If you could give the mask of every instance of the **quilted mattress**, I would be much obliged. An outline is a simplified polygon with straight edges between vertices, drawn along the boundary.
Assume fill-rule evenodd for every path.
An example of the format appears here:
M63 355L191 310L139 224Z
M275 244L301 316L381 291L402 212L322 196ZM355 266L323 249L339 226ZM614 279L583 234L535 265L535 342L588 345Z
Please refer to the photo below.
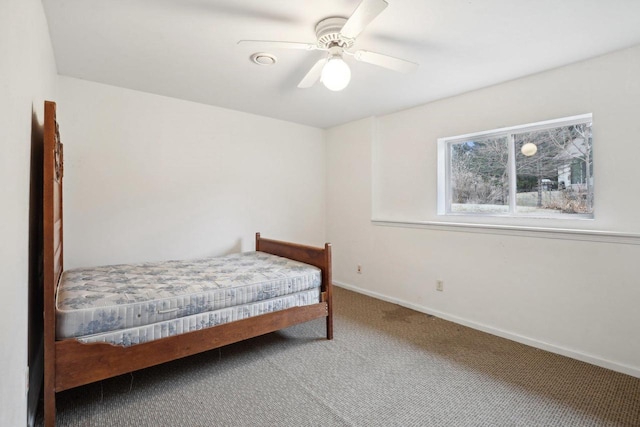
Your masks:
M56 307L56 333L58 339L88 336L156 324L182 318L196 319L191 316L237 306L245 306L249 310L262 310L262 308L250 308L248 304L275 299L287 295L315 289L318 296L321 282L321 273L318 268L292 260L261 252L247 252L225 256L186 261L173 261L96 267L69 270L64 272L57 290ZM177 322L165 328L183 328ZM233 316L230 311L220 316ZM204 322L216 322L215 318Z
M125 347L171 336L177 335L263 314L298 306L310 305L319 302L320 289L316 288L311 290L253 303L216 310L148 325L103 333L77 338L78 341L85 343L104 342Z

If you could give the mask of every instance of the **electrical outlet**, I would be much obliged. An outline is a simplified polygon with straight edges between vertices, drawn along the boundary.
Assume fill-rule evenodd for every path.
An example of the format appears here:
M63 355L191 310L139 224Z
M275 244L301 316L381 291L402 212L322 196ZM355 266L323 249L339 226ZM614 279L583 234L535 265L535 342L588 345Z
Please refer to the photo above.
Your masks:
M444 289L444 285L442 280L437 280L436 283L436 290L439 291L443 291Z
M362 267L361 265L357 265L357 272L358 274L362 274Z

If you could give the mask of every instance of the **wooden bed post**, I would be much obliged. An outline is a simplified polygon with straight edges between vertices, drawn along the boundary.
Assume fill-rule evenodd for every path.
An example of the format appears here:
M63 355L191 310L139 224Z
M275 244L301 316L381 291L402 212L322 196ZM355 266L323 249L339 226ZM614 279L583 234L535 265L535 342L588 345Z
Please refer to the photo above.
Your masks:
M332 259L331 252L331 243L325 243L325 271L323 271L323 287L326 294L326 299L328 311L326 321L326 331L328 340L333 340L333 315L332 292L332 279L331 274L332 270L331 259Z
M55 304L55 294L59 279L63 269L63 238L62 197L63 153L56 116L56 103L49 101L45 101L43 176L43 260L44 314L44 418L45 426L50 427L55 426L55 395L56 391L55 378L56 357L55 336L56 327Z

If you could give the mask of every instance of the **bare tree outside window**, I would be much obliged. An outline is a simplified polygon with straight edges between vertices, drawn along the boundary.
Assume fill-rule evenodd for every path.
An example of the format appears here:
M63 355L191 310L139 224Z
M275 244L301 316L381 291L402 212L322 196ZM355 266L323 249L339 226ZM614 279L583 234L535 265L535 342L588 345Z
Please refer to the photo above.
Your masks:
M590 122L542 130L515 135L516 151L517 191L517 209L524 212L531 211L531 207L569 214L593 214L593 192L592 139ZM522 145L528 142L534 143L537 147L536 155L528 157L521 153Z
M468 208L485 212L508 212L508 152L507 139L504 137L480 139L451 145L451 177L452 211L457 212L469 212Z
M474 136L443 138L438 142L447 148L441 151L448 159L439 163L447 168L446 172L439 175L441 179L447 179L446 185L442 186L447 193L446 202L446 213L461 213L515 215L553 217L592 217L594 201L593 182L593 143L591 114L486 132ZM530 150L522 149L526 144Z

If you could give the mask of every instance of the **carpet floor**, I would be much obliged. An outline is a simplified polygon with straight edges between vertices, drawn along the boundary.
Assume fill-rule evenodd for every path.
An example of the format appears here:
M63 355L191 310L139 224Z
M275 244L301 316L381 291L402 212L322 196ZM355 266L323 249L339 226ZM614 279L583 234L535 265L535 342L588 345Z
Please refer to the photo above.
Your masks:
M57 426L529 426L640 426L640 379L537 349L339 288L335 288L335 337L333 341L324 340L324 323L322 319L176 361L63 392L57 395ZM43 423L40 412L36 425Z

